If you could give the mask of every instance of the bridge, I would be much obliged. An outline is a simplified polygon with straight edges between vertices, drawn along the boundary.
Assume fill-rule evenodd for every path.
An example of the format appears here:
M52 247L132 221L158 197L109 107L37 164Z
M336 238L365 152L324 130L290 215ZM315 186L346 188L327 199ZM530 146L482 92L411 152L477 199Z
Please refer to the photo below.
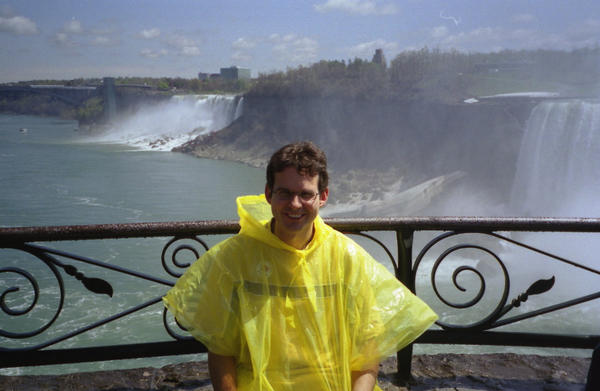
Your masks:
M98 87L85 87L87 86L76 87L57 85L5 85L0 87L0 95L9 95L36 94L49 96L73 106L78 106L90 98L98 94Z
M205 240L213 235L232 235L240 229L235 221L195 221L191 222L119 224L77 226L0 228L0 289L5 289L0 294L0 368L152 357L206 352L206 348L194 340L170 318L161 303L161 297L191 263L182 261L181 254L191 254L193 260L209 248ZM600 270L581 260L571 259L566 251L574 233L600 235L600 219L438 217L401 218L325 219L331 226L371 245L380 253L379 260L390 266L399 280L422 298L423 287L433 288L434 293L424 299L432 306L432 299L445 304L439 321L417 340L416 344L442 344L568 348L593 350L600 342L600 326L595 319L589 328L574 326L572 310L588 304L588 309L579 313L593 313L589 305L600 298ZM159 270L148 264L126 259L127 268L118 266L116 262L93 258L88 254L76 254L66 250L72 247L73 242L125 241L134 238L151 238L163 247L156 257L165 272L151 275L148 270ZM64 320L63 308L77 306L86 295L95 299L95 306L115 306L115 312L106 318L90 307L86 320ZM147 329L151 325L162 325L164 337L156 339L140 336L140 340L132 341L118 334L124 332L117 322L128 317L136 321L135 330ZM39 289L42 280L53 284L57 303L54 309L42 311L41 326L32 326L26 319L49 289ZM119 284L114 279L121 274L142 284L151 285L150 294L132 305L125 301L127 285ZM564 245L559 254L529 242L523 232L552 235L550 242ZM411 378L412 345L398 352L398 374L401 379ZM122 343L104 344L95 341L81 346L77 337L103 331ZM533 331L527 328L528 321L539 318L543 320L544 327ZM515 263L502 258L507 247L520 255ZM34 264L15 261L14 252L33 258ZM469 257L461 257L463 250L477 254L478 264L469 263ZM463 322L460 314L474 309L476 317ZM151 308L155 318L140 320L140 313ZM540 260L544 266L525 270L523 266ZM474 277L475 284L464 286L464 275ZM62 324L60 335L49 335L49 330ZM415 234L426 234L427 240L415 240ZM588 289L582 294L574 287L579 285ZM440 281L445 279L447 285L440 288ZM569 289L553 289L558 284ZM570 325L560 330L558 323ZM494 299L486 299L491 292ZM21 323L10 321L24 319Z
M116 117L119 107L117 95L119 90L143 89L146 90L156 88L151 86L138 84L115 84L115 79L111 77L104 77L101 85L89 86L77 86L55 85L40 84L36 85L0 85L0 97L4 97L10 99L19 99L20 97L34 94L39 95L47 96L75 107L79 107L91 98L98 97L102 98L104 111L104 117L107 122Z

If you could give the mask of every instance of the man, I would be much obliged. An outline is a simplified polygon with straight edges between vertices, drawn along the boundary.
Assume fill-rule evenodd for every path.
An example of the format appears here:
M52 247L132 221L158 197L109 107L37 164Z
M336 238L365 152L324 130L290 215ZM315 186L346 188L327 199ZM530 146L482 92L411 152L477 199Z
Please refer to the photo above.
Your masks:
M215 246L191 266L164 298L165 304L183 326L209 349L209 369L214 390L309 390L375 390L379 361L410 343L432 324L437 317L430 308L400 283L381 265L352 240L325 224L318 214L329 196L326 154L309 141L284 146L272 156L267 168L267 182L264 195L239 197L237 201L241 229L239 233Z

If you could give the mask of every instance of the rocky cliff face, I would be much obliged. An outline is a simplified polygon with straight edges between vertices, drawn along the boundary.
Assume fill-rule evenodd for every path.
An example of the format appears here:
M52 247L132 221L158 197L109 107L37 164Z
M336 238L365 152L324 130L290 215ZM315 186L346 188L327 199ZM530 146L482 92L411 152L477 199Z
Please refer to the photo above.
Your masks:
M338 173L353 170L394 171L394 176L402 176L409 184L463 170L473 181L483 181L497 187L506 187L512 180L524 125L533 105L500 103L448 104L414 101L378 101L343 99L280 99L264 97L246 97L244 103L244 113L239 119L223 130L197 138L176 150L203 157L233 160L263 167L271 153L285 143L300 140L312 140L326 150L331 168Z

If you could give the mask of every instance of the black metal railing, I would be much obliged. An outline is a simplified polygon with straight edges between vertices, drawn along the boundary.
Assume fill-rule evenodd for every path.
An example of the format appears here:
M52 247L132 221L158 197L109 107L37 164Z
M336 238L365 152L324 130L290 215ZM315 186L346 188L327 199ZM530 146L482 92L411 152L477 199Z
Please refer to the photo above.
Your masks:
M436 301L445 309L437 324L418 339L416 343L521 346L592 349L600 343L600 321L591 333L525 332L511 327L517 323L559 312L600 298L600 270L530 244L521 232L568 233L600 233L600 219L433 217L409 218L326 219L328 223L339 230L365 240L388 259L397 278L421 297L421 286L432 290L426 301ZM240 227L234 221L200 221L194 222L121 224L105 225L0 228L0 321L0 368L150 357L205 352L205 347L185 334L163 310L162 322L167 340L150 340L137 343L59 347L65 342L160 303L162 294L155 295L109 316L76 326L60 334L45 338L49 329L60 323L64 304L68 302L73 285L109 300L118 300L123 291L116 292L106 272L123 274L143 283L154 284L170 287L190 263L181 261L177 256L184 252L196 259L210 246L200 237L236 233ZM160 256L164 273L154 275L59 249L61 243L133 238L160 238L165 242ZM27 254L40 262L35 269L45 268L57 291L55 309L49 313L31 330L22 330L11 320L26 318L36 306L42 294L37 276L23 264L2 253L8 251ZM556 265L563 265L592 279L589 292L548 304L536 301L533 309L517 309L532 296L548 296L555 285L571 276L570 272L554 272ZM412 345L398 353L398 370L400 378L409 379ZM542 268L524 274L519 265L528 261L528 256L544 258ZM520 264L509 264L501 258L508 248L521 250ZM475 309L475 320L458 321L457 314ZM449 271L451 285L440 286L441 269ZM424 233L423 244L414 249L415 232ZM516 295L510 290L516 287L510 282L516 274L519 280ZM492 291L498 297L492 302L484 298ZM14 301L27 291L27 299ZM458 295L449 294L448 287L454 288ZM460 299L465 292L471 296L466 300ZM476 253L463 259L464 252ZM471 276L469 284L460 279ZM72 288L65 289L67 279ZM597 259L588 260L599 264Z

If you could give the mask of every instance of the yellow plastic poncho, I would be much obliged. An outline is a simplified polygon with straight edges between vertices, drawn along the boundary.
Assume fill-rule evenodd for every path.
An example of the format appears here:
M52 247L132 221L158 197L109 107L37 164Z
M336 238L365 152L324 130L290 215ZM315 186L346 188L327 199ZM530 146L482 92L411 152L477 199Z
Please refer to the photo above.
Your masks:
M183 326L212 352L236 358L238 390L303 390L316 391L351 390L351 372L365 369L409 344L430 326L438 317L429 307L413 294L354 241L325 224L319 216L315 221L315 234L308 246L302 250L291 247L272 234L270 228L271 210L263 195L238 197L237 202L241 228L240 233L214 246L189 268L164 298L165 304Z

